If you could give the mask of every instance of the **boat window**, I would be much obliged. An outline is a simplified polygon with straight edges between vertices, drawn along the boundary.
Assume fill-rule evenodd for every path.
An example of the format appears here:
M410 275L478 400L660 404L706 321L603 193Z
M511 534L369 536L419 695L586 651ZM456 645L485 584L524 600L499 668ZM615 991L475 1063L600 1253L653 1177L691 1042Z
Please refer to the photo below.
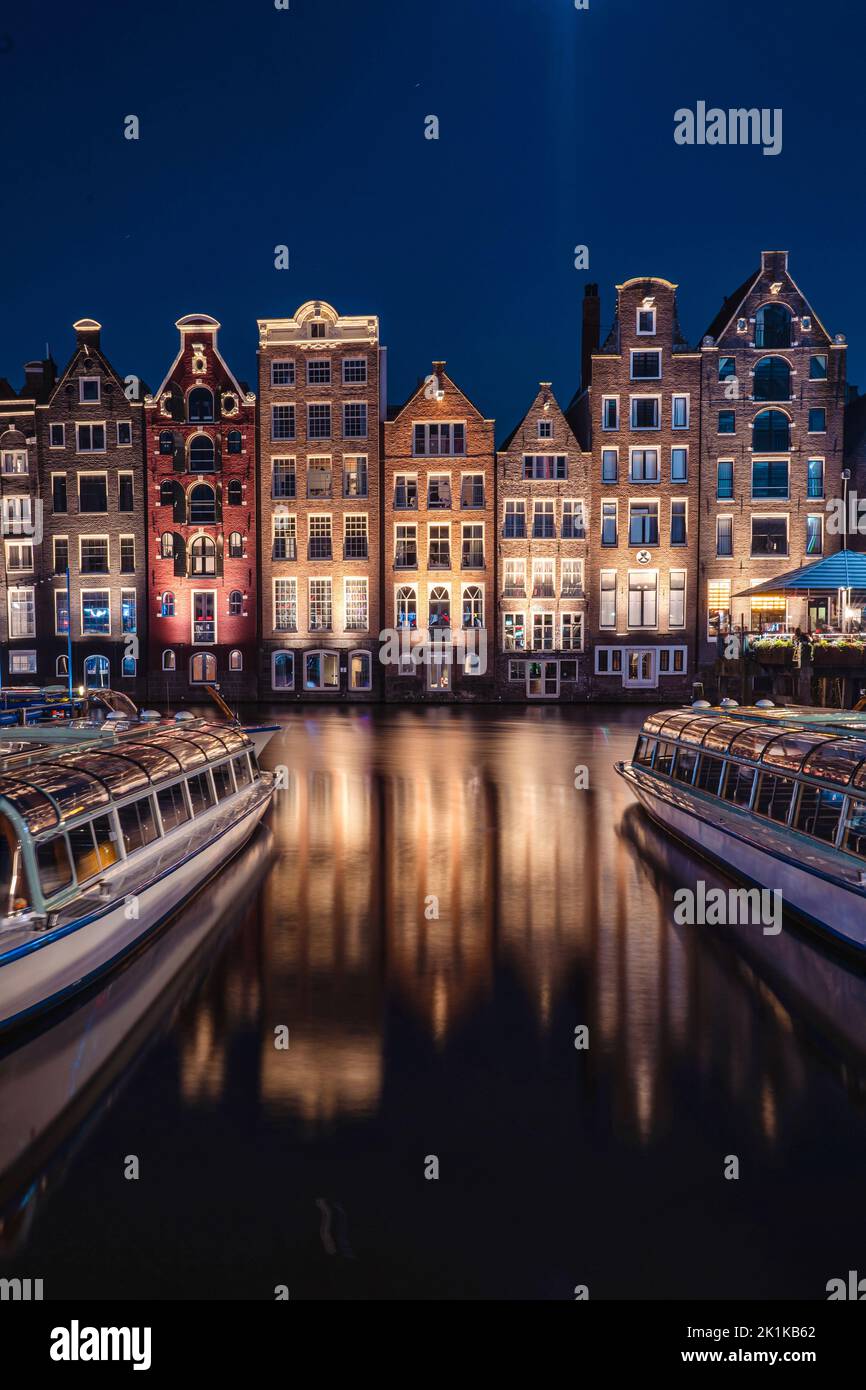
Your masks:
M760 778L753 809L756 813L780 823L787 822L794 790L796 785L793 779L764 772Z
M218 802L232 795L234 789L228 763L224 763L212 768L216 797Z
M198 816L208 810L214 803L209 781L206 774L202 773L190 777L187 782L194 816Z
M252 781L252 776L246 755L242 755L233 759L233 764L236 782L238 789L250 785Z
M254 748L250 748L249 753L250 762L254 777L257 781L260 776L260 769L257 756Z
M120 857L113 822L111 816L99 816L92 822L98 857L100 862L100 867L104 869L117 862Z
M0 794L26 822L32 836L55 827L59 824L59 816L53 804L44 793L15 778L5 777L0 780Z
M144 797L117 810L125 846L128 854L158 839L158 831L150 797Z
M700 759L697 777L695 785L700 789L714 794L718 794L722 773L725 765L723 759L707 754L703 754Z
M769 743L778 737L778 730L762 728L745 728L731 740L730 751L733 756L758 761L761 757L763 751Z
M851 799L848 805L848 810L843 833L842 848L848 852L866 858L866 802Z
M110 841L110 819L102 816L99 842L97 842L96 829L93 822L87 822L69 829L68 839L78 882L82 884L97 876L103 870L102 848L113 852L114 848ZM107 863L113 862L108 858Z
M190 819L182 784L177 783L157 791L157 799L164 829L166 833L177 826L186 822Z
M43 895L46 899L72 885L72 867L65 837L60 835L36 845L36 855Z
M834 739L820 745L806 757L802 770L810 776L847 785L852 779L856 770L866 759L866 741L853 739Z
M5 816L0 821L0 915L20 911L30 906L30 895L27 886L20 844L11 824Z
M675 776L676 780L691 784L699 755L697 748L685 747L680 747L676 761Z
M676 745L669 743L659 742L657 746L656 758L654 766L656 771L666 775L670 775L672 770L673 762L676 751Z
M741 806L749 805L755 777L755 770L735 763L730 763L728 773L723 791L724 799Z
M767 748L763 758L765 763L786 768L792 771L799 771L805 758L825 742L821 735L803 735L788 733L775 739L771 746Z
M714 725L704 736L704 748L727 753L732 739L743 732L743 725L730 721L724 721Z
M800 788L797 810L794 824L797 829L829 843L835 842L840 820L844 798L842 793L818 788L804 782Z
M655 740L643 736L639 736L633 760L635 763L644 766L650 766L652 762L652 757L656 744Z

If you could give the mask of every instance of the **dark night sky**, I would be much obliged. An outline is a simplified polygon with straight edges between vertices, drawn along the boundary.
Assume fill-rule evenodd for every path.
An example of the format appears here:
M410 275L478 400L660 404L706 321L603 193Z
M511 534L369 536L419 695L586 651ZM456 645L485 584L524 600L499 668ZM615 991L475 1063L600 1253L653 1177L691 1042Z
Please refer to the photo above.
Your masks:
M683 331L697 341L723 299L757 264L761 247L790 249L792 273L829 330L849 335L851 380L866 386L865 280L861 272L864 183L861 160L866 85L861 77L864 21L850 0L718 7L690 0L594 0L580 13L571 0L293 0L287 13L269 1L92 0L80 7L49 0L0 17L0 102L4 210L0 230L4 271L0 373L20 387L24 360L42 355L46 339L61 366L71 350L73 319L93 315L104 324L103 343L117 367L158 385L176 350L175 319L191 311L211 312L224 324L220 343L238 374L254 384L257 316L288 314L307 298L324 297L343 312L378 312L390 358L390 400L400 403L434 358L447 358L450 372L505 434L529 404L539 379L550 379L565 400L578 380L580 302L587 279L601 285L603 330L610 323L615 282L652 273L678 281ZM701 100L712 106L783 107L784 148L775 159L754 148L682 148L673 143L673 111ZM140 141L123 139L123 119L132 112L141 118ZM572 247L590 246L590 273L574 270ZM438 143L422 136L428 113L441 119ZM273 268L277 243L290 247L291 269Z

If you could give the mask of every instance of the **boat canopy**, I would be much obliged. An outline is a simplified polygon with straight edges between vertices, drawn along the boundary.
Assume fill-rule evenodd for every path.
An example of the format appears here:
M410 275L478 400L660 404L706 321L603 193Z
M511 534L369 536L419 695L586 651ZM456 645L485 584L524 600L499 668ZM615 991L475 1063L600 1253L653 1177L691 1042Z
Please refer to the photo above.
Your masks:
M642 733L647 736L698 746L715 754L744 759L780 772L797 773L840 786L866 787L866 737L852 737L843 733L793 727L783 730L774 719L765 724L757 711L754 724L714 715L695 715L689 712L667 710L651 715L644 721Z
M239 751L253 750L253 742L239 729L199 722L191 729L176 725L147 732L134 730L104 750L90 744L77 753L73 751L53 755L22 768L20 772L0 774L0 802L7 802L33 837L61 828L81 815L96 812L126 798L219 761Z

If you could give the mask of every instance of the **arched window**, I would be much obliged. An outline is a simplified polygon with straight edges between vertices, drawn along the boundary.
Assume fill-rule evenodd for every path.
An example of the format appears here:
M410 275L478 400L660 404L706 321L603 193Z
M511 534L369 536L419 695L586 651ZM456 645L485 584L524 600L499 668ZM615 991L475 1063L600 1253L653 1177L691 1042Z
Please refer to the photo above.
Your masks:
M462 624L464 628L480 628L484 626L483 615L483 591L479 585L468 585L463 587L462 596Z
M193 473L208 472L213 472L215 467L215 456L214 443L210 436L203 434L199 434L192 437L189 448L189 471Z
M756 401L788 401L791 395L791 371L789 363L783 358L771 356L760 359L755 368L754 375L753 394Z
M756 323L755 346L761 348L775 348L791 346L791 326L792 318L790 310L784 305L779 303L772 303L762 306L757 312Z
M230 558L243 558L243 538L240 532L230 532L228 543L228 552Z
M228 503L231 505L242 505L243 495L241 481L234 479L228 483Z
M162 593L161 604L161 616L166 618L175 616L175 594L171 591L166 591Z
M137 662L135 658L131 657L122 657L121 674L125 678L135 678L137 671Z
M172 455L174 448L174 436L172 431L168 430L162 430L159 435L159 451L161 455Z
M227 452L230 454L240 454L242 451L242 433L238 430L229 430L227 437Z
M447 586L435 586L430 590L429 609L429 627L443 626L449 627L451 622L450 595Z
M175 652L171 649L165 649L162 654L162 670L168 672L172 672L176 670L176 659Z
M108 658L101 655L91 655L86 658L84 664L84 682L87 689L108 688L110 670Z
M169 506L173 505L175 492L173 479L165 479L161 481L160 490L160 506Z
M396 627L408 627L413 629L417 627L417 592L415 586L408 585L398 588L396 596Z
M55 668L56 676L61 677L68 678L69 673L68 664L68 659L67 655L63 655L56 658Z
M190 575L214 575L216 571L216 546L214 540L207 536L198 536L192 543L190 547Z
M228 604L228 615L237 617L242 616L243 606L243 596L241 591L237 590L232 590L229 595Z
M283 650L274 652L272 656L272 689L277 690L290 690L294 688L294 653Z
M365 651L354 651L349 654L349 690L370 690L372 685L371 674L372 669L370 652Z
M214 489L210 485L201 483L194 486L191 490L189 496L189 513L190 525L216 524L216 501Z
M188 402L188 421L193 422L214 422L214 400L212 392L206 387L200 386L195 388L189 393Z
M790 446L790 420L781 410L763 410L755 418L753 424L752 446L754 452L787 452Z
M211 653L200 652L193 655L190 660L190 682L194 684L210 683L216 681L217 668L216 657Z
M243 670L243 656L241 650L235 649L229 653L229 670L233 672L239 672Z
M314 651L305 653L305 667L304 688L308 690L328 690L339 689L339 658L337 652L321 651Z
M161 534L160 549L161 558L165 559L169 559L173 558L174 548L173 533L167 531Z

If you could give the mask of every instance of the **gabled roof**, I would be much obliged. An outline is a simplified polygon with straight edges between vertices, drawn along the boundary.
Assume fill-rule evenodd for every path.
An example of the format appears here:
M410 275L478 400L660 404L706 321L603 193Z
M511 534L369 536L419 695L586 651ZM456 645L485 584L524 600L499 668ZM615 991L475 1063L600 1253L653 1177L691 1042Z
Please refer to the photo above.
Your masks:
M482 422L490 422L490 417L485 417L468 395L459 387L445 370L445 363L437 361L432 363L433 372L449 384ZM395 407L389 407L387 414L387 422L396 421L425 390L427 377L420 379L416 388L401 406Z
M73 368L79 359L83 357L98 359L105 372L123 391L124 387L124 381L109 361L100 346L92 342L88 343L78 342L63 370L59 372L56 380L46 399L48 404L54 401L61 389L73 372ZM78 327L89 321L81 320L74 327Z
M157 390L152 393L153 402L157 401L164 391L184 353L187 339L197 330L212 335L213 339L212 351L223 367L232 385L239 394L239 401L243 404L249 392L239 382L217 346L217 332L221 325L216 319L204 314L190 314L180 318L175 325L181 336L180 346L171 365Z
M565 413L560 406L550 383L543 382L529 407L513 429L499 445L497 452L502 453L508 452L529 417L542 408L545 402L549 401L552 407L559 415L573 439L573 447L580 448L571 425Z
M730 295L723 302L718 312L706 331L706 335L717 339L737 315L738 310L759 279L761 273L760 269L756 272L752 272L746 280Z

